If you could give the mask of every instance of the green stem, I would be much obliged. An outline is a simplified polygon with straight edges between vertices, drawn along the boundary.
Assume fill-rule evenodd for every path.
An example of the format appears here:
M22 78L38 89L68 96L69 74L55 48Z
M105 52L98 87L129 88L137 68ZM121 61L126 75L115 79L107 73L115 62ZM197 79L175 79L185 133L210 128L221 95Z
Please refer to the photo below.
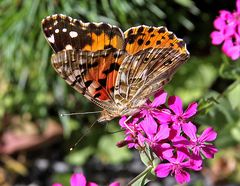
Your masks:
M153 168L152 165L149 165L146 169L134 178L134 179L129 182L127 186L130 186L137 181L142 177L145 175Z

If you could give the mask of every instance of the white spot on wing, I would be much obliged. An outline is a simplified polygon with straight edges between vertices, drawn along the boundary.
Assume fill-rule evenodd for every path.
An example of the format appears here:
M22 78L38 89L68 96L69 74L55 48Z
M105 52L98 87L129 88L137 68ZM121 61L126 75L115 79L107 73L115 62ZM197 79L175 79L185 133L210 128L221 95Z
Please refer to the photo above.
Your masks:
M78 33L75 31L70 31L69 35L70 35L71 38L74 38L78 36Z
M54 35L52 34L51 36L47 38L50 43L54 43L55 41Z
M63 32L67 32L67 29L65 28L62 29Z
M55 33L59 33L59 29L57 29L56 28Z
M65 49L68 50L70 50L74 48L69 44L67 45L66 45Z

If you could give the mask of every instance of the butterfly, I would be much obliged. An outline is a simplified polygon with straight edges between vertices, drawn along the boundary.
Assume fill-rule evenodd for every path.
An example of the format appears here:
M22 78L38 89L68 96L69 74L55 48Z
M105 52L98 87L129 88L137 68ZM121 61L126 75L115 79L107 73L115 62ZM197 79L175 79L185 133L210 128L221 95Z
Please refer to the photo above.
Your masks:
M100 122L113 119L113 118L125 115L131 115L139 111L149 97L164 87L164 85L170 81L173 75L180 66L187 61L190 55L183 40L178 38L164 26L156 27L143 25L130 28L124 32L118 27L105 23L85 22L60 14L56 14L47 17L42 20L42 29L46 39L52 48L54 52L51 58L51 62L53 67L60 76L72 87L91 101L103 109L98 120Z

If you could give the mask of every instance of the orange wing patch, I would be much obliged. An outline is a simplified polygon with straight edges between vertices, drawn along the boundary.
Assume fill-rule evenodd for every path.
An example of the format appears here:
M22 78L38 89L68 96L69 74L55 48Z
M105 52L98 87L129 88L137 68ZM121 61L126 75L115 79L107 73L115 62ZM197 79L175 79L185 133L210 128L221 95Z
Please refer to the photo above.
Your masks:
M187 53L185 45L185 42L182 40L177 38L173 33L169 31L164 27L151 27L143 25L137 27L133 27L124 32L125 40L125 47L126 51L130 54L134 54L142 50L149 48L167 48L169 47L178 50L182 53Z
M57 53L52 56L52 64L54 68L61 76L65 81L85 96L89 98L89 96L99 101L106 101L113 100L113 94L115 83L120 65L125 57L126 53L122 50L110 49L101 50L94 52L83 51L77 50L64 50Z
M74 19L68 16L60 14L55 14L47 17L42 21L42 25L43 31L47 40L53 49L56 53L65 49L68 50L75 49L73 50L91 51L95 51L102 50L110 48L123 49L124 39L123 33L120 28L111 25L106 23L85 23L80 20Z
M117 27L104 23L83 23L83 28L84 28L89 31L88 32L86 37L92 38L91 39L91 43L88 44L83 47L82 50L87 51L95 51L102 50L110 48L122 49L124 41L123 40L123 34L121 30Z
M94 55L90 55L86 56L86 64L85 68L87 69L86 73L84 76L84 81L89 90L89 91L93 96L95 98L99 100L108 100L113 98L113 94L115 83L117 77L118 71L122 62L125 57L125 52L121 51L123 50L107 49L109 50L99 51L95 52Z

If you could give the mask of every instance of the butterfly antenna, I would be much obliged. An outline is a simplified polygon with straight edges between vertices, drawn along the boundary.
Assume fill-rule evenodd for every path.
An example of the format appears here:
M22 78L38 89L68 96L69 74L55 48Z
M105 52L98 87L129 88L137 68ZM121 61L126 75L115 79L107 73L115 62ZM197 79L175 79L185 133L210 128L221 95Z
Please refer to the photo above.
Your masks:
M96 124L97 120L93 122L87 130L86 133L83 134L77 141L78 142L74 142L76 143L68 150L72 151L82 140L90 131L91 128Z
M101 111L94 111L92 112L86 112L72 113L60 113L60 115L61 117L66 116L79 115L93 114L103 112Z

